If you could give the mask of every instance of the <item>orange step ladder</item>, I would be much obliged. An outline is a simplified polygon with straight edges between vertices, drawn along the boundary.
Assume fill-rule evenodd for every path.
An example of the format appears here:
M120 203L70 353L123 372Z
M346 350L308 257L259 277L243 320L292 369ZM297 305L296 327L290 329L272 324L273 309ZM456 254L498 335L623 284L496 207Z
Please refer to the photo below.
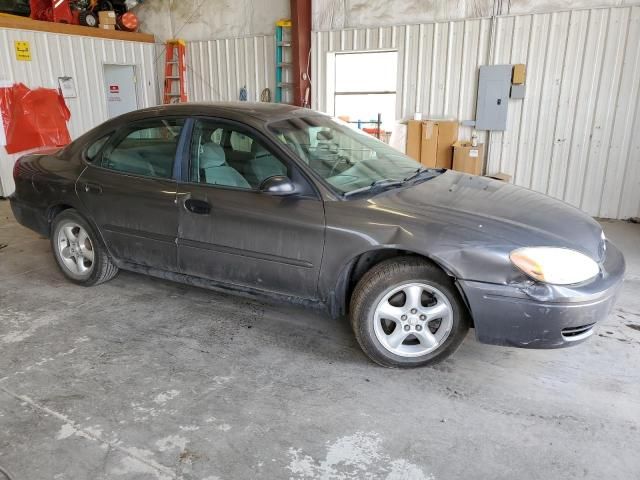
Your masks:
M166 42L166 55L165 68L164 91L164 104L187 102L186 77L186 44L184 40L178 39L174 39ZM175 88L177 83L178 89Z

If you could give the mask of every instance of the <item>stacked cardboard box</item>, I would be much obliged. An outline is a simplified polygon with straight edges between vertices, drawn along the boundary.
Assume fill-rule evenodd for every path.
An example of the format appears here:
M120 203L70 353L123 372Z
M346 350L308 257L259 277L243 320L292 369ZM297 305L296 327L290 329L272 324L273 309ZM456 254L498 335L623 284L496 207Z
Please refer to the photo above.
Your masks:
M110 30L115 30L116 22L116 15L114 11L98 11L99 21L99 27L103 29Z
M407 133L406 154L415 159L427 167L432 168L452 168L453 158L453 144L458 140L458 122L449 120L409 120L407 126Z
M459 141L454 143L453 148L453 169L459 171L475 175L481 175L483 167L484 147L483 143L476 146L472 146L471 142L465 141Z

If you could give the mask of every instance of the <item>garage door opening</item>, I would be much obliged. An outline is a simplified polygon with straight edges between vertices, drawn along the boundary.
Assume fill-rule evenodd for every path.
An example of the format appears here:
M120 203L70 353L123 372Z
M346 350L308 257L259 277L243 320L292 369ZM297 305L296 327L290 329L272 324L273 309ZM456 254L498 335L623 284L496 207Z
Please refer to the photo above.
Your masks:
M390 131L394 125L396 109L397 63L397 51L377 51L375 52L360 52L336 53L334 63L334 85L333 100L334 114L373 133L378 127L377 122L380 117L382 131Z

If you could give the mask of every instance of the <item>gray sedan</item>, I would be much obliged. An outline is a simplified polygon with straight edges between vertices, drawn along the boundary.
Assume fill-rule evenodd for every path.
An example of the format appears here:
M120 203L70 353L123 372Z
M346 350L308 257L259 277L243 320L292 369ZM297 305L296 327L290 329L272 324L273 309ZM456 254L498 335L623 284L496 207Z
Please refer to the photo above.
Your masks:
M16 190L10 201L17 221L51 238L52 251L62 272L73 282L87 286L103 283L125 269L205 287L325 308L332 316L349 318L359 344L370 359L387 367L414 367L441 361L456 350L472 326L479 342L533 348L552 348L574 345L590 337L597 321L608 316L626 268L620 251L606 239L599 224L578 209L538 193L494 180L451 171L427 169L386 145L323 114L282 104L176 104L129 113L98 126L61 150L25 155L14 166Z

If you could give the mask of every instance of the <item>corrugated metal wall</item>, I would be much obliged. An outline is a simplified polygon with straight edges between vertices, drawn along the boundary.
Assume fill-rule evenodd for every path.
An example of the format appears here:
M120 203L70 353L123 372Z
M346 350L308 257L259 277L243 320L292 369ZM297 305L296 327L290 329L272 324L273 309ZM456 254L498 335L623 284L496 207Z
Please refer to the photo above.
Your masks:
M474 119L478 66L485 64L527 63L526 99L509 101L508 131L492 133L487 164L487 172L502 171L513 175L515 183L556 197L581 208L591 215L608 218L624 218L640 216L640 135L635 135L640 129L640 6L633 6L514 16L496 17L492 42L492 19L482 19L390 27L314 32L312 41L313 107L320 110L328 110L327 64L330 52L397 49L399 53L397 118L409 118L416 112L465 120ZM469 135L468 129L463 129L460 135Z
M247 37L188 42L187 51L187 73L189 85L189 101L235 101L239 100L240 89L246 85L249 101L259 101L262 90L267 87L271 90L273 96L275 80L275 36L253 36Z
M72 114L68 126L72 139L78 136L107 119L107 107L103 76L103 64L122 64L135 65L136 71L138 104L140 108L157 104L157 79L154 64L154 44L133 42L14 29L0 29L0 80L23 83L32 88L41 87L58 88L58 76L73 76L78 97L65 100ZM12 170L14 161L20 154L10 155L0 146L0 195L9 195L14 189ZM13 42L17 40L30 42L32 61L16 61Z

